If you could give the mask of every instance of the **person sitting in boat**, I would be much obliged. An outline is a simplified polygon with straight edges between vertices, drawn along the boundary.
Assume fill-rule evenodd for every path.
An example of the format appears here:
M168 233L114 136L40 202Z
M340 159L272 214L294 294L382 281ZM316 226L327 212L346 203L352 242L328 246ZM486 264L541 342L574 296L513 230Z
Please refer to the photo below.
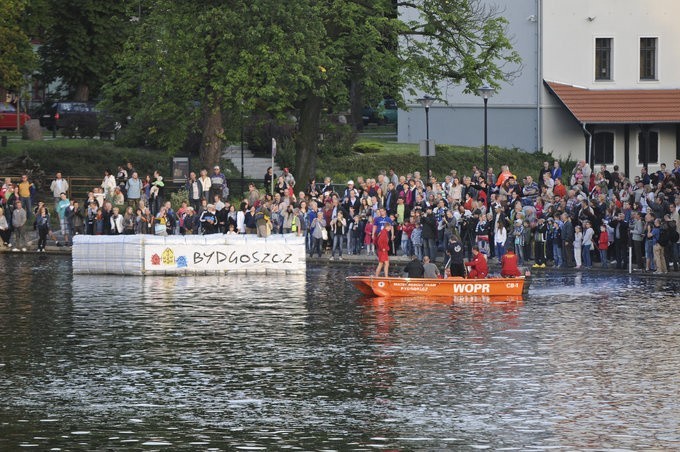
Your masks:
M440 272L438 268L434 263L430 262L429 256L423 256L424 278L437 278L440 276Z
M423 265L416 255L412 255L411 260L405 267L403 271L407 276L409 278L422 278L424 274L425 270Z
M482 279L487 277L488 273L488 266L486 258L484 254L480 253L479 246L473 245L472 252L473 255L472 260L464 264L469 267L468 278L471 279Z
M501 277L515 277L522 276L518 266L518 256L514 252L514 250L511 246L501 258Z
M458 277L465 278L464 251L463 246L459 238L455 233L450 238L448 245L447 243L446 254L449 256L444 267L450 269L450 277Z

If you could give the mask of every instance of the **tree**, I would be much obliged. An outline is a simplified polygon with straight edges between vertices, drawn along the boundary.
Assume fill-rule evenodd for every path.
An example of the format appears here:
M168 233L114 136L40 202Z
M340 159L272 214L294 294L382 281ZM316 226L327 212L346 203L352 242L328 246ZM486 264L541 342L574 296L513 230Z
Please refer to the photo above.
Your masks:
M114 69L114 58L122 49L123 44L126 40L136 6L126 1L78 0L47 0L51 20L44 34L45 41L39 52L42 59L44 78L46 82L60 79L73 94L74 101L86 101L97 95L103 81Z
M20 25L20 19L26 8L27 0L0 0L0 89L15 90L24 84L23 77L34 69L37 61L27 35Z
M147 139L173 152L179 150L189 134L198 130L201 136L200 157L205 165L218 164L225 135L224 128L227 118L239 122L241 113L257 108L275 112L283 112L292 108L290 93L310 88L321 64L316 39L324 37L322 24L314 19L316 7L310 0L293 0L286 2L275 0L179 2L167 0L156 0L119 59L120 68L106 86L106 99L112 110L124 115L126 109L132 112L129 126L139 133L146 133Z
M201 136L200 156L206 166L218 162L222 145L232 122L239 124L242 113L256 110L282 115L293 111L297 119L295 171L300 181L315 174L320 121L323 115L351 107L356 121L364 98L378 99L387 92L398 93L407 87L437 94L441 81L464 85L468 92L485 83L495 86L512 73L508 67L520 61L504 34L506 23L495 10L483 8L479 0L419 0L411 2L395 0L329 0L325 2L310 0L231 0L210 0L189 3L166 0L156 0L146 4L147 11L117 62L119 67L106 85L106 107L128 120L127 132L173 152L182 148L187 136L196 133Z
M510 78L520 62L519 55L512 50L511 42L505 35L507 21L499 15L498 10L486 7L478 0L416 0L412 1L378 0L369 3L362 0L337 0L330 3L324 15L327 37L323 49L336 65L332 70L332 76L336 78L335 86L352 86L354 93L352 107L355 118L364 94L375 95L377 90L386 85L399 92L407 87L412 93L419 89L436 95L440 95L440 83L446 82L464 86L464 91L471 92L486 82L498 89L500 81ZM319 114L324 107L336 103L347 94L344 90L328 90L326 98L315 93L323 92L317 84L317 90L310 90L299 98L300 112L299 134L297 139L296 174L303 180L314 175L316 166L318 125Z

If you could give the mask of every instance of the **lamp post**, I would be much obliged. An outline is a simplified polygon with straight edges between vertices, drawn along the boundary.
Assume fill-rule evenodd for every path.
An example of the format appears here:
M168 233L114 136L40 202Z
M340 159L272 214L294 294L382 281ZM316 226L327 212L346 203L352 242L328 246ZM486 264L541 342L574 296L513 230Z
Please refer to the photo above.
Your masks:
M241 164L241 180L240 184L241 190L241 196L243 196L245 192L244 181L244 126L245 128L244 121L244 102L242 99L240 103L241 104L240 115L240 130Z
M489 85L484 85L477 90L478 95L482 97L484 101L484 178L487 179L488 165L488 128L487 111L488 99L494 94L494 89L488 86ZM487 181L487 192L489 185Z
M244 135L244 122L243 113L241 113L241 119L240 136L241 158L241 184L240 182L241 190L241 196L243 196L244 192Z
M425 108L426 128L426 178L425 176L426 184L430 179L430 167L429 163L430 151L429 125L429 110L435 99L429 95L425 95L424 97L416 100Z

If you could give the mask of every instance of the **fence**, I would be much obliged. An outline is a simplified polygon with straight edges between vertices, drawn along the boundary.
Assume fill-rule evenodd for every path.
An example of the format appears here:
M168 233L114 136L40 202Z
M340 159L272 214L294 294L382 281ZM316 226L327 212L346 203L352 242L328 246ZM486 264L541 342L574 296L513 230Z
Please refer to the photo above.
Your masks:
M68 194L69 199L74 199L83 200L87 199L88 192L92 191L96 187L100 187L103 180L99 177L69 176L63 178L69 183L69 190ZM263 189L263 183L262 179L246 179L234 178L228 180L230 192L230 199L236 199L241 198L247 193L249 184L253 182L258 188ZM50 190L51 180L45 180L43 185L36 195L37 200L51 200L53 196ZM169 193L176 192L184 188L186 184L166 181L166 198L169 199ZM15 184L20 180L21 175L10 174L0 176L0 184L4 183L5 177L10 177Z

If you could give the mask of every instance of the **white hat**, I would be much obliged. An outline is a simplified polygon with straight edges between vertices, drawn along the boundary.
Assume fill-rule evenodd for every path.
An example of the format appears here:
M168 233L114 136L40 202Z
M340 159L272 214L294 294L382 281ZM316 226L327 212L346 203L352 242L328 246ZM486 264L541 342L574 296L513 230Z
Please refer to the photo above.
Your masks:
M354 185L354 181L353 180L349 180L347 183L347 185Z

